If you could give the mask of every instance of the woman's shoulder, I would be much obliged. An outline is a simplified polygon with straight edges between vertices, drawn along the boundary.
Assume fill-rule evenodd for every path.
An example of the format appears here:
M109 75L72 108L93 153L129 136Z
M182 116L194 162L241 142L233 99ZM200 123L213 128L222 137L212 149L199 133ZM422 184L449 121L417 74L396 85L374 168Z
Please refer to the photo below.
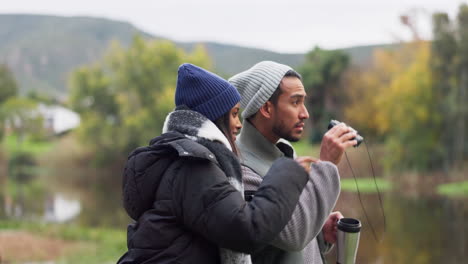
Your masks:
M128 158L129 160L133 157L140 159L146 156L150 156L156 159L161 156L166 156L170 153L176 157L186 158L205 159L217 163L215 154L210 149L196 141L196 140L182 134L175 132L167 132L151 140L149 146L140 147L131 152Z
M217 164L218 162L215 154L208 148L203 144L191 139L187 138L182 138L177 140L176 140L169 143L169 146L175 150L180 158L194 159L199 160L205 160L213 162Z

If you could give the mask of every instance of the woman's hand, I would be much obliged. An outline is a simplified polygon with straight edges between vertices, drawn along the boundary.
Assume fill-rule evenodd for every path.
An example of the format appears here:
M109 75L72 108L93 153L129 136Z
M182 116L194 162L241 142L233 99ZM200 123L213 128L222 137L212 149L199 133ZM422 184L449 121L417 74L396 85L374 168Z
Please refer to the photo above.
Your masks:
M315 163L319 161L319 159L313 157L307 156L300 156L302 157L298 157L294 160L297 162L305 169L307 173L309 173L311 165L311 163Z

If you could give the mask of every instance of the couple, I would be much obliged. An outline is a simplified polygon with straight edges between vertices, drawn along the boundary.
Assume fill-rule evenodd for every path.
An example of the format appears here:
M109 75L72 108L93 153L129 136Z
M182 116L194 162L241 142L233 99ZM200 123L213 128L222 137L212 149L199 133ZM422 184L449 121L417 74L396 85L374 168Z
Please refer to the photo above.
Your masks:
M128 251L120 259L118 263L322 263L322 254L336 241L336 221L342 216L337 212L331 213L339 193L339 174L335 165L339 162L346 148L356 144L354 131L342 123L325 133L321 146L320 160L307 157L292 159L294 152L287 140L298 141L303 131L303 121L309 117L304 102L306 95L299 75L288 66L264 60L250 69L234 76L228 82L214 74L191 64L184 64L179 67L175 100L176 109L167 116L162 135L153 139L149 146L138 148L130 154L125 169L123 183L124 206L129 216L136 221L128 227ZM243 109L244 127L239 120L240 105ZM236 143L236 133L243 128Z

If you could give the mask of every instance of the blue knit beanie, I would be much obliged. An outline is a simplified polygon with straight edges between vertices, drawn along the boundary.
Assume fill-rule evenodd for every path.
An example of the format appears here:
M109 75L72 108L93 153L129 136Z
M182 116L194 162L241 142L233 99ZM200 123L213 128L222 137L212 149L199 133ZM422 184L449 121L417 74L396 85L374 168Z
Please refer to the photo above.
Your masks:
M212 121L214 121L226 113L235 105L240 101L240 95L235 87L225 80L217 75L199 67L191 64L185 63L180 66L178 70L178 77L175 98L176 106L185 105L191 109L202 114Z

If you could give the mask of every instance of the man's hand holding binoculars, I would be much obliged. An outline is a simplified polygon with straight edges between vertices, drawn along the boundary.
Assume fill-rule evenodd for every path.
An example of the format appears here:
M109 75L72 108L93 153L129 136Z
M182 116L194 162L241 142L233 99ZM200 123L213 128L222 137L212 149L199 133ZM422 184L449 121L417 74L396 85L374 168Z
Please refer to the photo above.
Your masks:
M347 148L352 147L358 145L358 140L355 139L358 135L356 131L352 128L343 123L338 123L340 124L335 125L325 133L322 140L320 150L320 160L326 161L330 161L336 165L340 162L344 153Z

